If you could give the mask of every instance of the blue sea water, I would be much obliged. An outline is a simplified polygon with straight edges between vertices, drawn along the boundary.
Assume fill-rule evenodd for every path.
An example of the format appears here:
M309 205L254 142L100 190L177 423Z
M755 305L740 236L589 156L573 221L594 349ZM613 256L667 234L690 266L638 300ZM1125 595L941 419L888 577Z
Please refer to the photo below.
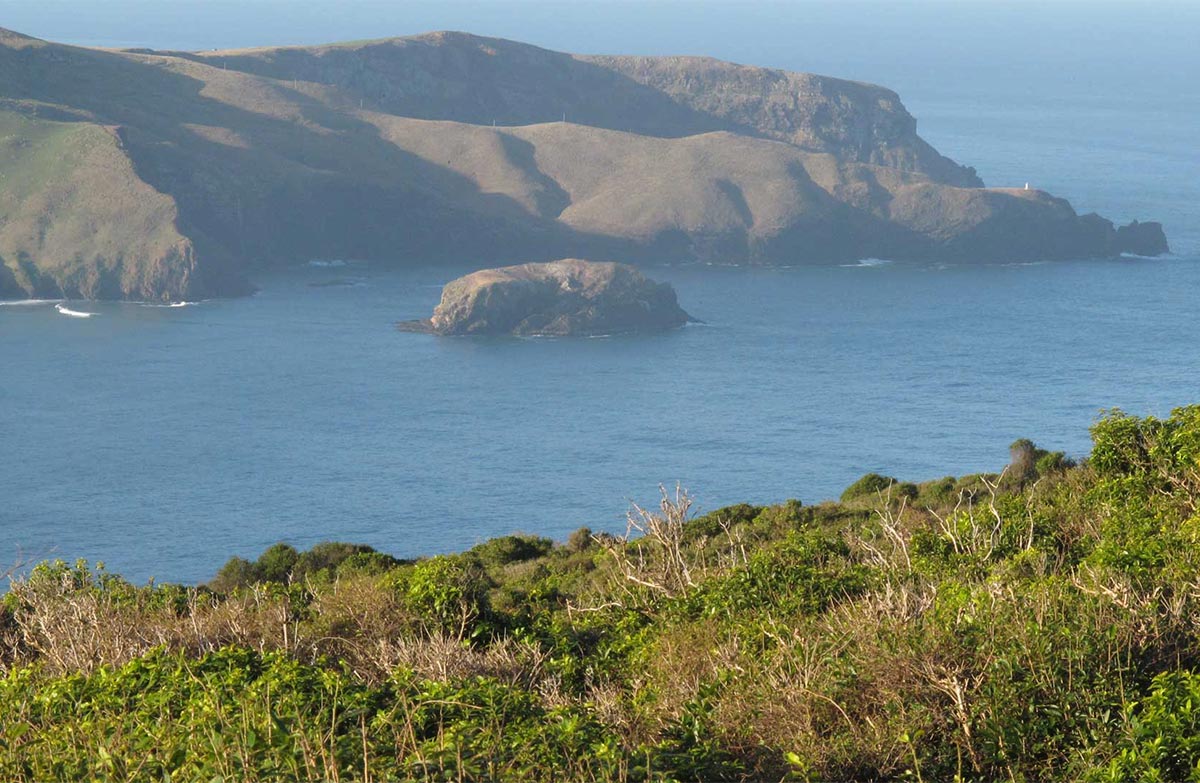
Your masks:
M252 556L279 539L302 547L327 539L362 541L403 557L460 549L493 535L524 531L562 538L581 525L620 531L629 500L653 501L658 483L684 482L705 510L732 502L829 499L865 471L881 471L915 481L1000 467L1018 436L1081 456L1088 451L1087 429L1102 407L1157 414L1199 400L1200 152L1199 56L1189 42L1200 13L1186 4L765 4L343 3L340 15L279 14L279 2L207 3L177 0L155 4L157 15L121 15L139 2L18 4L0 0L5 25L63 41L186 48L367 37L449 27L517 37L558 48L595 51L694 52L877 81L898 88L928 141L997 185L1034 184L1117 220L1162 219L1176 253L1166 258L987 266L878 263L822 268L651 267L649 275L673 282L686 309L707 323L663 335L582 340L448 339L395 332L392 322L429 313L444 282L466 270L378 263L314 267L307 258L258 280L258 296L175 308L68 302L88 319L57 312L52 303L0 306L0 565L23 554L99 560L135 579L203 581L230 555Z

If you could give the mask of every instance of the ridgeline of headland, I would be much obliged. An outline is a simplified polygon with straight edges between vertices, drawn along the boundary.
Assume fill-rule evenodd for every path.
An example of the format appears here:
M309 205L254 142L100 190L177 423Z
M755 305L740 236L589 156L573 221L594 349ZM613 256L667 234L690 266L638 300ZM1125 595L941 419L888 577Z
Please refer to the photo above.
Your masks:
M279 543L253 561L232 558L207 586L135 585L85 564L46 563L16 581L0 606L0 778L13 782L72 779L403 780L1186 780L1200 763L1200 474L1200 405L1159 420L1112 412L1093 426L1093 452L1080 464L1025 440L1015 442L1005 471L912 484L869 473L833 503L732 506L694 517L686 493L664 491L660 508L631 511L629 537L578 531L562 544L529 534L492 539L462 554L403 561L365 547L330 542L303 553Z
M868 257L979 261L1032 260L1160 253L1168 249L1160 225L1146 222L1119 231L1099 215L1077 215L1067 202L1039 190L984 188L974 171L945 158L916 134L916 122L891 90L857 82L689 57L599 57L559 53L515 42L449 32L348 44L209 52L92 49L56 44L0 29L0 298L53 297L160 300L187 300L248 292L247 274L266 265L315 257L496 264L567 257L737 263L831 263Z

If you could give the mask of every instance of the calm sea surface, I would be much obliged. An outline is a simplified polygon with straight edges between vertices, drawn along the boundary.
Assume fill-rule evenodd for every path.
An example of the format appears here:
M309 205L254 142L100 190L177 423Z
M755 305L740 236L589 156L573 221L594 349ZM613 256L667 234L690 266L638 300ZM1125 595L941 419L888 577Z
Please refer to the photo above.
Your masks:
M70 302L93 318L63 316L49 304L0 307L0 564L27 555L98 559L134 579L203 581L230 555L252 556L279 539L303 547L327 539L362 541L401 556L462 549L490 536L522 530L562 538L579 525L621 530L628 501L653 501L658 483L684 482L705 510L733 502L828 499L867 470L918 480L1000 467L1018 436L1081 456L1088 451L1087 428L1103 407L1158 414L1200 399L1200 105L1194 84L1196 48L1183 45L1199 14L1181 3L1173 13L1101 5L1077 25L1070 4L1037 21L984 3L974 26L954 13L873 14L876 37L856 50L837 7L818 4L805 25L719 4L696 6L711 28L738 33L681 40L679 28L644 29L625 47L620 26L595 26L587 43L575 27L478 13L476 20L438 17L433 5L417 5L416 29L356 27L343 16L335 35L313 21L307 39L348 38L449 26L518 37L577 50L691 51L869 79L898 88L928 141L998 185L1034 184L1117 220L1160 219L1176 252L1171 258L996 266L870 263L852 267L765 269L660 266L647 271L674 284L686 309L708 323L653 337L574 340L444 339L395 332L393 321L428 314L444 282L467 270L371 265L312 266L302 257L288 270L260 278L257 297L176 308ZM159 46L216 46L221 30L190 26L195 41L172 39L156 28L125 34L119 17L93 19L73 37L71 2L56 2L43 15L4 23L57 39ZM1066 51L1046 41L1055 24L1075 32ZM361 3L361 20L377 19L384 5ZM644 14L649 6L618 4L619 14ZM213 6L244 15L255 3ZM788 48L800 32L809 46Z

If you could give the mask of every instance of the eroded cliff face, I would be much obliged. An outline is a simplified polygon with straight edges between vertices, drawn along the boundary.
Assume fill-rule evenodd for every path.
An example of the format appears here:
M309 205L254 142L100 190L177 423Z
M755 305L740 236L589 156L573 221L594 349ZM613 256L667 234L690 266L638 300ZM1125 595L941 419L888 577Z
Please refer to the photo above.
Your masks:
M938 183L968 187L984 186L974 171L941 155L916 134L917 123L895 92L879 86L816 75L739 65L709 58L679 57L586 57L581 59L604 66L666 95L678 103L725 122L740 131L786 142L806 151L830 153L848 161L869 163L921 174Z
M397 326L406 331L425 331L443 335L589 336L665 330L680 327L689 321L689 315L680 308L671 285L649 280L633 267L619 263L564 259L547 263L533 263L475 272L447 284L430 320L403 322Z
M1099 216L1077 216L1068 203L1043 193L978 188L973 172L937 154L917 135L915 122L892 91L870 85L694 58L581 57L453 32L353 45L203 53L115 52L63 46L4 32L0 42L0 268L0 296L189 299L246 292L246 271L272 263L319 256L493 264L571 257L739 263L829 263L864 257L1020 260L1163 252L1162 228L1146 222L1120 231Z

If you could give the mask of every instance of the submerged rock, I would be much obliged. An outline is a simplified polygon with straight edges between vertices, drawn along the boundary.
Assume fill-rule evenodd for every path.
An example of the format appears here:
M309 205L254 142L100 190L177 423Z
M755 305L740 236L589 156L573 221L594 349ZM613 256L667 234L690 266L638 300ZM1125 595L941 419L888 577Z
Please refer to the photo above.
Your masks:
M632 266L618 263L565 259L547 263L536 263L482 270L451 281L444 287L441 299L430 319L398 323L400 330L450 335L532 335L581 336L665 330L682 326L691 319L679 306L672 286L652 281Z

